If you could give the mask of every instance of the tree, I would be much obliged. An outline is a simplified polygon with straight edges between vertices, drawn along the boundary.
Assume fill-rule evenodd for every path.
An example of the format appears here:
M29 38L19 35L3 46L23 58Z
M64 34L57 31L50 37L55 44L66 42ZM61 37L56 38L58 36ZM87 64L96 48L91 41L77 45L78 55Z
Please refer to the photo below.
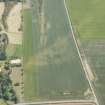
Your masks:
M1 92L0 97L5 100L9 101L13 101L15 104L17 102L17 98L13 88L12 85L12 81L10 79L8 74L3 73L1 74L0 75L0 88ZM1 104L0 103L0 105L1 105Z

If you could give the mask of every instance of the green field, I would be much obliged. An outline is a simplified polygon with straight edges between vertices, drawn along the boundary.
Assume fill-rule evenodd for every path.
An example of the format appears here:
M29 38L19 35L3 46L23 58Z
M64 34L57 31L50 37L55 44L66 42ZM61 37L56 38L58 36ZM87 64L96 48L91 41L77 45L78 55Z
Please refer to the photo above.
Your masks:
M22 57L22 45L10 44L9 44L6 50L7 56L9 57L13 56L18 57Z
M105 16L105 11L104 13L105 7L105 0L77 0L79 1L75 0L66 0L67 4L67 6L70 6L69 11L71 12L72 22L74 26L80 37L85 39L89 38L87 39L93 39L91 38L96 39L105 38L105 20L104 22Z
M44 31L42 34L40 24L41 21L37 12L38 12L38 4L37 0L33 0L32 3L33 5L32 10L25 10L24 13L24 28L23 47L24 75L24 98L26 101L30 101L41 100L39 101L48 100L58 100L65 99L74 100L79 99L84 100L82 99L88 100L92 98L93 98L92 93L90 95L90 93L85 95L85 91L86 93L90 88L87 80L82 66L77 51L72 35L64 4L63 0L43 0L44 2L44 6L43 10L44 14L43 20L44 18Z
M35 84L36 86L35 79L36 81L35 77L36 73L35 72L35 66L34 61L35 63L34 54L33 45L33 41L32 26L32 13L30 9L29 10L25 10L23 11L24 21L24 29L23 44L23 59L24 75L24 86L25 84L24 88L24 92L25 98L26 100L28 96L28 98L32 97L31 98L35 96L36 89L35 86L36 88Z
M95 73L96 79L97 80L93 81L94 89L96 93L96 95L100 104L101 105L105 105L105 82L104 84L105 80L105 20L104 22L105 16L105 11L104 13L105 7L105 0L71 0L66 0L66 1L68 8L72 21L73 26L76 31L77 37L79 37L81 41L82 46L87 57L88 63L89 63L92 70Z

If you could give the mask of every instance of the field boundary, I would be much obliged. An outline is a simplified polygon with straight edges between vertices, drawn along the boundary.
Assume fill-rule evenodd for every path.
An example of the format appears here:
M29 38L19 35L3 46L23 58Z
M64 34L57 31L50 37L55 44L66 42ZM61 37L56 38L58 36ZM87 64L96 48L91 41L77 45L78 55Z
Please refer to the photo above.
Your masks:
M94 102L95 100L96 105L99 105L99 103L97 99L97 96L95 95L94 88L91 81L90 77L86 68L83 60L81 56L81 54L79 48L78 43L74 34L73 28L72 25L71 18L68 11L66 4L66 0L64 0L64 7L65 7L68 19L71 30L74 42L75 42L75 44L79 57L83 67L83 69L85 73L86 77L88 81L93 94L95 99Z
M28 104L33 105L44 105L49 104L47 105L52 104L57 104L55 105L59 104L59 105L64 103L65 104L69 104L70 103L75 105L76 103L77 105L81 103L82 104L84 104L89 105L87 104L91 105L95 105L95 103L91 100L66 100L64 101L49 101L37 102L23 103L19 103L14 105L30 105Z

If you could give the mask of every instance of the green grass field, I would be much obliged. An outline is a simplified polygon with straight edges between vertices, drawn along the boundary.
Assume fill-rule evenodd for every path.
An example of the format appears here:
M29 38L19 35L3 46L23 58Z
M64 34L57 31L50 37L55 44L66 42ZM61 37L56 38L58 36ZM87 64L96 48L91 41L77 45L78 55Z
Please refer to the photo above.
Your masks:
M98 96L98 100L100 104L101 105L105 105L105 82L104 84L105 80L105 52L105 32L105 11L104 13L105 7L105 0L71 0L66 0L66 1L68 8L72 21L73 26L75 29L78 37L80 38L82 46L87 57L87 59L93 72L94 72L96 77L96 81L93 82L94 88L97 98Z
M23 44L23 59L24 75L24 86L25 84L24 89L24 96L26 97L23 97L27 100L31 99L30 98L32 99L32 97L35 97L36 88L34 87L36 87L36 83L35 80L36 82L35 76L36 78L35 74L36 76L35 70L35 66L34 61L35 63L34 54L33 45L33 41L32 26L32 13L30 9L29 10L25 10L23 11L24 21L24 29Z
M39 19L37 11L37 3L36 1L32 1L33 6L32 11L30 10L25 10L24 13L24 34L23 45L24 71L24 92L25 100L28 101L32 101L38 100L42 101L45 100L49 100L74 99L87 99L87 100L93 97L92 94L88 94L84 95L85 92L90 88L83 69L75 46L68 20L67 15L65 9L63 0L44 0L44 5L45 5L43 10L45 15L44 16L45 21L44 34L42 34L40 30Z
M18 57L22 57L22 45L19 45L9 44L6 50L6 51L8 57L13 56Z
M105 0L77 0L79 1L75 0L66 0L67 4L67 6L70 6L69 11L71 15L73 25L81 38L85 39L89 38L87 39L96 39L105 38L105 20L104 22L105 16L105 11L104 13L105 7Z

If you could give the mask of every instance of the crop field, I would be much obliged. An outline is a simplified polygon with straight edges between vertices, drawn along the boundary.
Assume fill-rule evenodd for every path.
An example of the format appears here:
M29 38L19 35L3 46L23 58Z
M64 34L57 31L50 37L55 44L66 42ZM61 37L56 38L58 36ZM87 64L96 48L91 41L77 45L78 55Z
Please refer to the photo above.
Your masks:
M34 97L36 93L35 88L36 90L35 86L36 87L35 77L36 77L34 60L35 60L34 57L33 43L32 24L32 15L31 10L24 10L23 17L24 15L24 24L25 22L24 26L24 30L23 43L23 59L24 75L24 86L25 84L24 89L26 97Z
M77 4L77 0L66 0L68 6L70 6L69 11L71 12L71 16L73 21L72 21L74 26L75 26L76 31L78 31L80 37L85 39L89 38L92 39L96 39L105 38L105 20L104 22L105 15L105 11L104 13L105 8L104 3L105 5L105 0L91 0L93 1L87 0L78 0L78 2Z
M71 100L89 100L93 99L93 97L89 84L87 80L79 57L77 51L73 38L71 30L65 8L63 0L43 0L43 2L39 0L32 0L32 7L31 9L27 9L23 11L24 23L24 27L23 48L23 57L24 77L24 100L27 101L31 101L58 100L64 99Z
M90 67L95 76L95 80L93 82L94 87L96 94L97 97L100 105L105 105L105 83L104 85L105 77L105 43L105 24L104 17L105 19L105 14L104 9L105 11L105 5L104 7L105 1L103 0L79 0L77 4L77 0L66 0L66 1L68 8L70 15L71 13L72 23L73 25L75 30L76 30L77 37L79 37L83 48L89 64L90 64Z
M98 41L94 40L96 41L92 40L94 41L86 41L82 42L86 55L88 59L88 61L92 69L96 76L95 79L96 77L95 81L93 81L96 93L97 96L100 103L100 105L104 105L105 103L105 92L104 94L105 87L105 83L104 85L105 77L104 79L105 75L105 62L104 64L105 58L105 52L104 54L105 50L105 40L99 40L101 41L97 40Z

